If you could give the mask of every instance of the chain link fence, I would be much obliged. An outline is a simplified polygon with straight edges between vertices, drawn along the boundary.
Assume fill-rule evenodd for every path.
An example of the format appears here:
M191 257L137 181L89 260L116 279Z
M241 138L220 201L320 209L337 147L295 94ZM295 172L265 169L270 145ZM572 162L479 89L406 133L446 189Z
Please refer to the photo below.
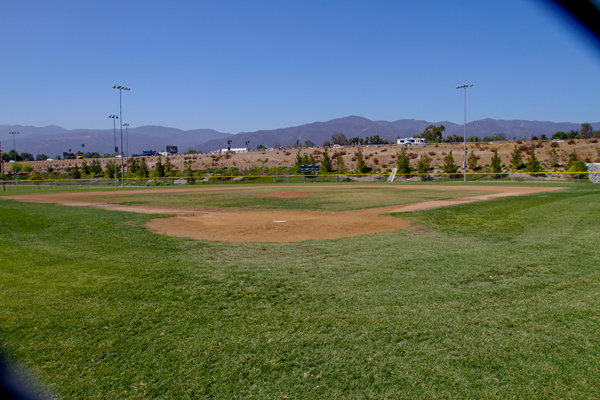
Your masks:
M387 182L390 174L295 174L285 175L236 175L226 176L222 175L191 178L181 177L117 179L119 180L102 178L92 179L18 180L3 180L2 185L2 191L14 191L20 188L31 190L71 190L77 188L95 188L102 189L126 187L149 187L172 186L195 186L245 184L288 184L311 183L360 183ZM455 174L437 173L419 174L415 173L406 175L396 174L394 180L390 184L405 182L463 182L466 176L467 182L569 182L574 183L600 181L600 172L573 173L561 172L545 172L543 173L479 173Z

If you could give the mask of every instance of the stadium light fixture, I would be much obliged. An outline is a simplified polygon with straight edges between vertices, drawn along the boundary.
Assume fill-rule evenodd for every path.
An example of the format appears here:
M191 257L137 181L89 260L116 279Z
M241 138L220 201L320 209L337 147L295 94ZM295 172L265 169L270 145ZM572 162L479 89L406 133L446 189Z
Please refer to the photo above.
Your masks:
M464 178L464 182L466 182L466 162L467 158L466 141L466 89L473 86L473 84L466 84L462 85L456 86L456 89L464 89L464 153L463 166Z

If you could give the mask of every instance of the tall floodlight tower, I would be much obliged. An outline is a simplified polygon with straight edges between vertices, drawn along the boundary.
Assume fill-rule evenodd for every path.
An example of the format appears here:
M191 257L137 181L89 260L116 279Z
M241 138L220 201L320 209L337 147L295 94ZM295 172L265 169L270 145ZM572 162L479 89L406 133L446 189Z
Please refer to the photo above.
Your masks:
M466 141L466 89L473 86L473 84L466 84L462 85L456 86L456 89L460 89L463 88L464 90L464 157L463 164L464 178L464 182L466 182L466 162L467 158Z
M126 156L127 176L128 181L129 179L129 156L128 137L128 126L131 126L127 123L123 123L122 125L126 127Z
M118 150L117 146L116 145L116 119L119 119L119 116L115 115L110 115L109 118L113 119L113 125L114 141L115 163L114 167L115 173L115 187L118 187L117 168L117 162L116 157Z
M120 129L121 145L121 159L122 185L124 188L124 172L123 153L123 139L122 130L123 126L122 121L122 95L121 95L123 90L129 91L131 89L123 86L113 86L113 89L118 89L119 91L120 105L120 112L119 116L121 121Z
M20 133L18 132L9 132L9 134L13 135L13 143L14 161L15 181L15 185L18 190L18 174L17 161L16 142L16 135Z

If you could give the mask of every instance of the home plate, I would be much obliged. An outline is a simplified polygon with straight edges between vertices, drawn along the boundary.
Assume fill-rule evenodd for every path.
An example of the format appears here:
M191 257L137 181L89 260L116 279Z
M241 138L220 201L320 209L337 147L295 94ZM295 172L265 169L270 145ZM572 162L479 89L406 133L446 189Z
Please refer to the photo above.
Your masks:
M276 221L272 221L275 223L283 223L288 221L285 220L280 220Z

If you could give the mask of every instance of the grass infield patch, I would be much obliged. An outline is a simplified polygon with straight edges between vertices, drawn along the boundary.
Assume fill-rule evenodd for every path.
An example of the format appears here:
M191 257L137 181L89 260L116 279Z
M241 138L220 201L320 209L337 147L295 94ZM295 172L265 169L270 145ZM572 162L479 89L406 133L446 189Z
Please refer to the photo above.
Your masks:
M419 189L396 187L341 187L329 188L317 187L313 189L295 188L286 189L287 193L313 194L314 195L289 198L270 197L269 193L279 193L282 189L273 187L265 188L251 188L241 191L170 193L146 193L139 191L131 193L97 197L90 197L78 199L84 201L131 205L142 204L159 207L202 208L233 208L283 210L338 211L380 207L416 203L429 200L450 199L461 197L474 196L494 192L484 192L475 190L453 189L438 189L434 187L426 187Z
M586 188L519 197L505 198L438 209L400 214L417 222L412 230L326 241L309 241L282 245L261 243L234 245L181 239L152 234L140 224L155 216L82 207L0 201L0 337L11 355L31 369L47 386L65 398L108 399L135 398L326 398L453 398L600 398L600 293L599 250L600 191Z

